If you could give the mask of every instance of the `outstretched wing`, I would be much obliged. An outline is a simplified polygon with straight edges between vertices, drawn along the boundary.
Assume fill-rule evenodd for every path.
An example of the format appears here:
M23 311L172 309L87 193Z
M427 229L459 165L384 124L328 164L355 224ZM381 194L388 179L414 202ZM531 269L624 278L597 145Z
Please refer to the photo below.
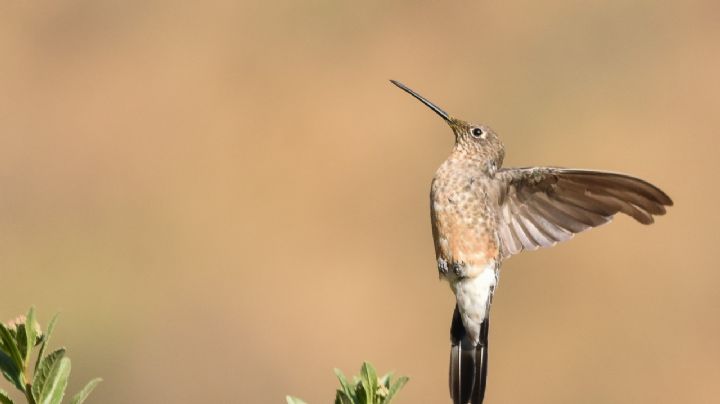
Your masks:
M500 213L498 220L502 254L506 258L523 250L532 250L542 247L548 247L569 239L575 234L611 221L614 215L619 212L626 214L643 224L653 224L653 215L661 215L666 212L665 207L674 204L669 196L653 185L640 179L623 174L599 171L555 168L512 168L499 170L495 175L500 189L499 202Z

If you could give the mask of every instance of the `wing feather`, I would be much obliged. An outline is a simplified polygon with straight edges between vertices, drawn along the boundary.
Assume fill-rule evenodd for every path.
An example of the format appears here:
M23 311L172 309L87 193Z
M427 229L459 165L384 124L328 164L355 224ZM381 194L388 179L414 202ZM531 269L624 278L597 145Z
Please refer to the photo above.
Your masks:
M573 237L575 234L567 230L552 222L545 217L543 213L538 210L535 206L526 206L525 208L532 219L533 222L537 223L539 229L541 229L547 236L555 241L555 243L567 240Z
M623 213L644 224L654 223L653 215L664 215L667 207L673 205L670 197L657 187L643 180L623 174L599 171L555 168L518 168L500 170L496 175L500 197L498 202L501 213L498 218L498 233L504 258L522 251L551 246L571 238L575 234L611 221L615 214Z
M523 249L529 250L533 250L538 248L537 241L533 239L531 232L526 228L522 220L522 216L518 214L511 218L512 228L513 234L516 235ZM515 211L519 209L515 201L509 201L514 204L510 208Z

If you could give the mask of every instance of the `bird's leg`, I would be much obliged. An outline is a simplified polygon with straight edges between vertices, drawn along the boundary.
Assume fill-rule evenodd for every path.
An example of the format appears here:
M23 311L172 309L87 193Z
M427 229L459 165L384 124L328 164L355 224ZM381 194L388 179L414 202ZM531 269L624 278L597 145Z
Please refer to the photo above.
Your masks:
M465 262L461 261L459 262L453 262L451 266L454 273L456 277L460 278L464 278L467 277L467 266Z

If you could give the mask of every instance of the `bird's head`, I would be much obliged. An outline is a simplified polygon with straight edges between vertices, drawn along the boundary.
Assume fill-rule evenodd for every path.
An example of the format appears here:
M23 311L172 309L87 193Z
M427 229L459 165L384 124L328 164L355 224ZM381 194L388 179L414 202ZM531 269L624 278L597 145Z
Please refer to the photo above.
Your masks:
M442 117L451 128L455 136L455 142L454 153L459 153L465 158L476 161L488 166L488 169L493 172L501 167L504 156L504 146L497 135L492 129L485 125L479 124L474 124L452 117L439 107L403 84L392 79L391 82L420 101Z

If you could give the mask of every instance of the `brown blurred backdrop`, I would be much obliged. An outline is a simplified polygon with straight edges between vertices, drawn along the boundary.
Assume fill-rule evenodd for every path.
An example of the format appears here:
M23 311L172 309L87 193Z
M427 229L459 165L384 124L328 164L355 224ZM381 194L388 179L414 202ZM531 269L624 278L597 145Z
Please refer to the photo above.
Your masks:
M605 169L632 173L660 185L677 204L649 228L625 217L555 248L522 255L506 262L494 303L488 403L713 403L720 392L720 275L716 261L720 110L720 8L717 1L549 1L467 2L211 1L180 4L172 1L68 0L55 2L3 1L0 6L0 318L8 319L35 304L44 324L56 310L62 313L54 344L66 344L74 361L72 392L93 375L106 379L91 399L94 403L281 403L288 392L314 403L331 402L335 385L333 366L355 374L362 360L372 360L381 372L394 369L411 377L399 403L447 403L448 328L454 300L447 286L437 280L428 214L429 179L452 147L452 134L439 118L386 80L400 79L458 117L489 123L507 143L506 166L541 164Z

